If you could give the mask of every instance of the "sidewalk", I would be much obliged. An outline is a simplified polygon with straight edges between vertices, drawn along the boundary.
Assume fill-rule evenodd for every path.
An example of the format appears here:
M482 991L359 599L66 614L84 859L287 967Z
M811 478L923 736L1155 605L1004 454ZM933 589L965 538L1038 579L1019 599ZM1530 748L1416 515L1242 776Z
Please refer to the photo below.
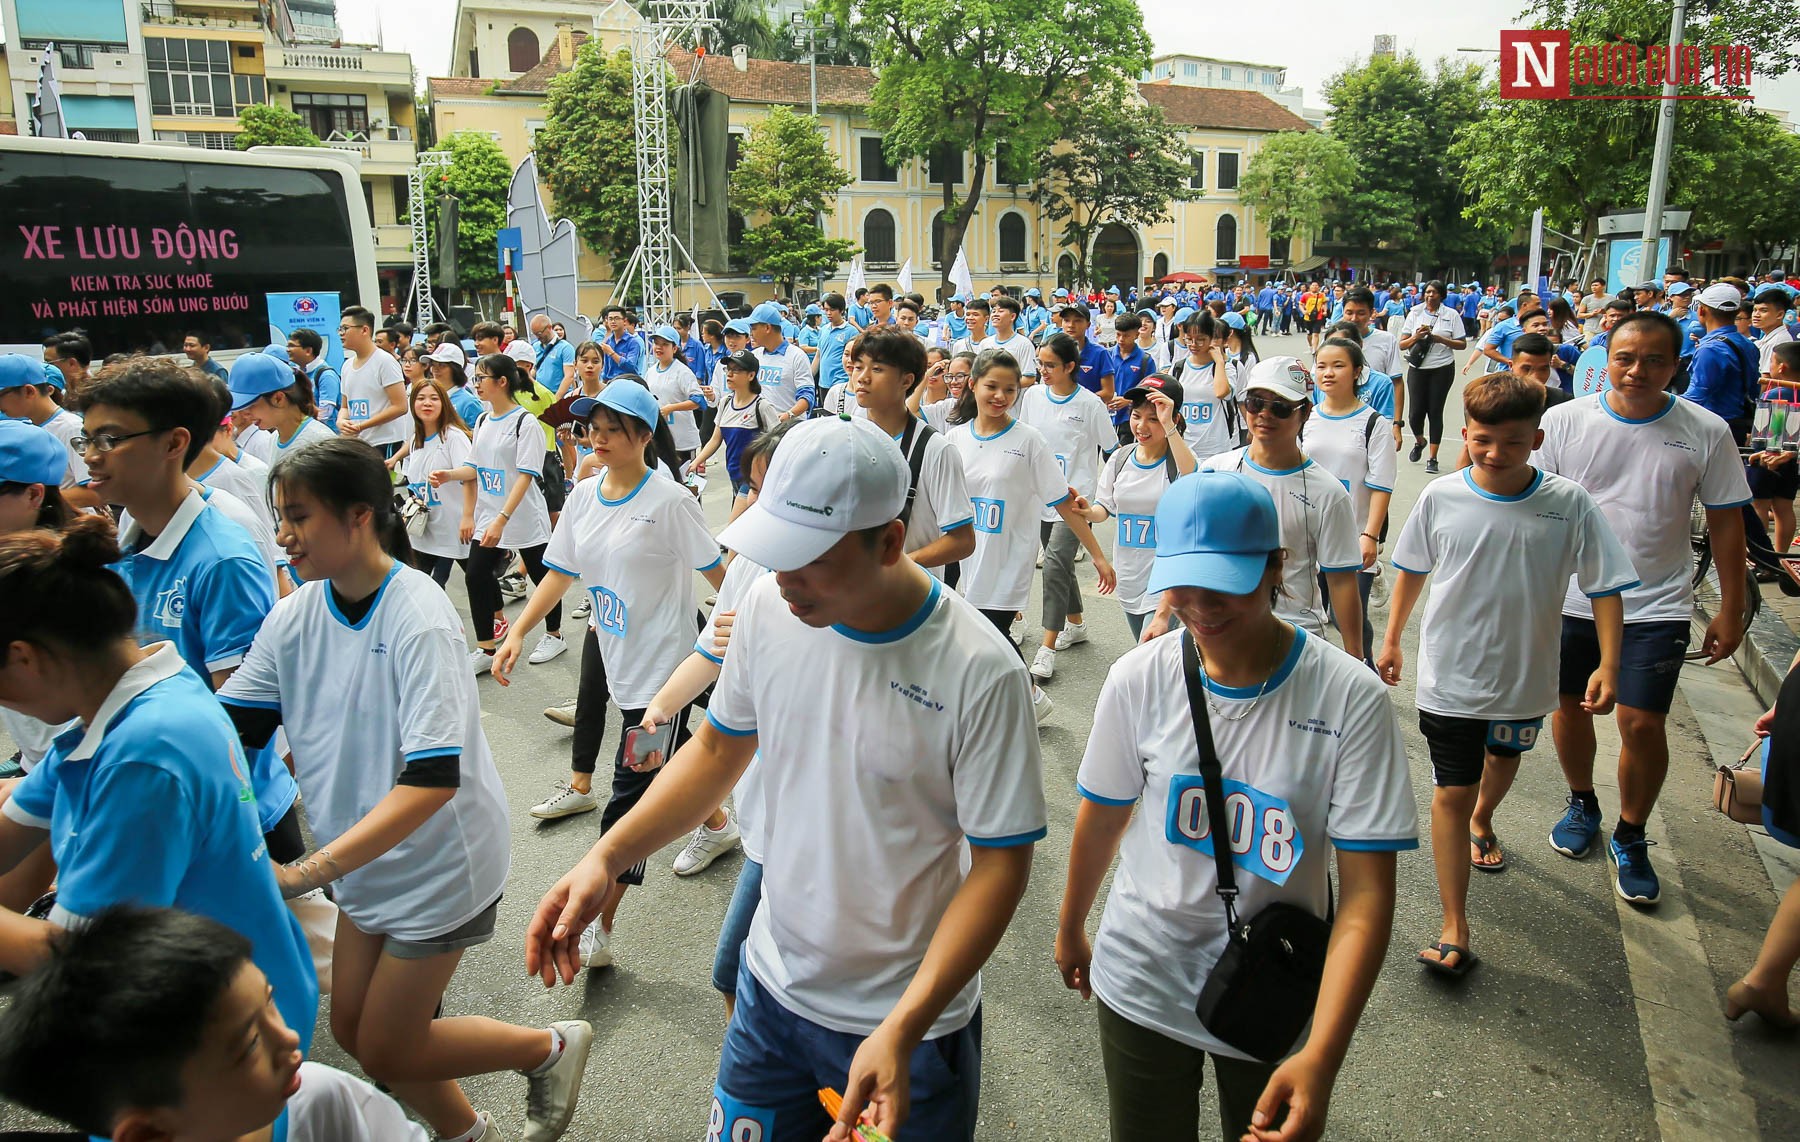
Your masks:
M1763 604L1733 659L1764 706L1772 705L1800 644L1800 599L1787 597L1773 584L1760 584ZM1702 625L1709 623L1716 613L1719 600L1715 573L1711 574L1696 594L1696 606Z

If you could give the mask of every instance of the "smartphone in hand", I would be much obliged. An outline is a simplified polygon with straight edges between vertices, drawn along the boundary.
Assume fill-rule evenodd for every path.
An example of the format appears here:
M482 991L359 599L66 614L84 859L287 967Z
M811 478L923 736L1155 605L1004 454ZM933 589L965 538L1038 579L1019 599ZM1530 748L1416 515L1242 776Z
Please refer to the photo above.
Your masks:
M668 751L673 734L674 722L669 720L654 730L646 730L639 726L631 728L626 734L626 762L629 768L642 769L653 754L662 754L662 763L668 762Z

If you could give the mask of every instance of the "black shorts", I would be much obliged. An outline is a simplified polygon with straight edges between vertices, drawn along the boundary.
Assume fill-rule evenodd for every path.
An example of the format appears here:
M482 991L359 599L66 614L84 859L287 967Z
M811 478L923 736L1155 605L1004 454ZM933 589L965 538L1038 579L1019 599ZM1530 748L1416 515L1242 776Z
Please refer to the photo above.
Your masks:
M1447 716L1420 710L1419 727L1426 740L1433 768L1434 785L1440 787L1465 787L1479 784L1487 754L1514 759L1533 748L1542 730L1544 718L1509 721Z
M1789 463L1772 470L1756 465L1747 466L1746 471L1752 498L1758 500L1793 500L1800 492L1800 463Z
M548 511L553 514L561 511L566 501L565 470L559 452L553 449L546 453L541 484Z
M1664 715L1669 711L1691 637L1690 623L1684 620L1625 623L1620 659L1617 703L1623 705ZM1559 693L1566 696L1585 695L1588 680L1601 661L1594 620L1564 616L1562 625Z

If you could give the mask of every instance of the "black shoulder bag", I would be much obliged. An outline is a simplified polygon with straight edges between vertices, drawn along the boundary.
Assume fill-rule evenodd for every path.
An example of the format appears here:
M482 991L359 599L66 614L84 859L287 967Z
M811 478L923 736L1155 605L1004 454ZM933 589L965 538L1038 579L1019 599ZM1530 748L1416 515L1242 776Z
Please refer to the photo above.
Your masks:
M1224 903L1228 929L1227 946L1204 982L1195 1010L1202 1025L1222 1042L1263 1062L1277 1062L1293 1051L1314 1015L1332 924L1295 905L1277 901L1243 922L1237 918L1235 871L1229 851L1229 817L1224 803L1222 767L1215 750L1200 680L1198 653L1190 634L1182 633L1184 672L1203 781L1217 872L1217 891Z

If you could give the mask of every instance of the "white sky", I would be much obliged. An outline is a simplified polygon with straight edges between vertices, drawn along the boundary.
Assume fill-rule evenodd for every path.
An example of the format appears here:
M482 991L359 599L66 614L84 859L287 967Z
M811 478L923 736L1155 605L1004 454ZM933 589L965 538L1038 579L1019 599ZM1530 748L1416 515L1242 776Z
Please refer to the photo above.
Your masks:
M1194 0L1139 0L1156 51L1195 54L1287 67L1289 84L1305 87L1307 106L1323 106L1320 94L1324 80L1355 58L1367 56L1375 34L1396 34L1401 51L1410 50L1428 62L1465 48L1497 49L1499 29L1519 26L1520 0L1465 0L1433 7L1427 19L1410 22L1401 14L1370 16L1367 6L1343 0L1287 0L1266 9L1253 7L1196 21ZM447 75L455 0L339 0L339 21L349 38L410 52L422 76ZM1772 82L1757 80L1754 89L1759 106L1790 111L1800 120L1800 74ZM1266 11L1269 18L1260 22L1247 17L1252 11ZM1469 55L1460 58L1485 61L1493 56ZM1294 36L1294 28L1306 28L1305 36Z

